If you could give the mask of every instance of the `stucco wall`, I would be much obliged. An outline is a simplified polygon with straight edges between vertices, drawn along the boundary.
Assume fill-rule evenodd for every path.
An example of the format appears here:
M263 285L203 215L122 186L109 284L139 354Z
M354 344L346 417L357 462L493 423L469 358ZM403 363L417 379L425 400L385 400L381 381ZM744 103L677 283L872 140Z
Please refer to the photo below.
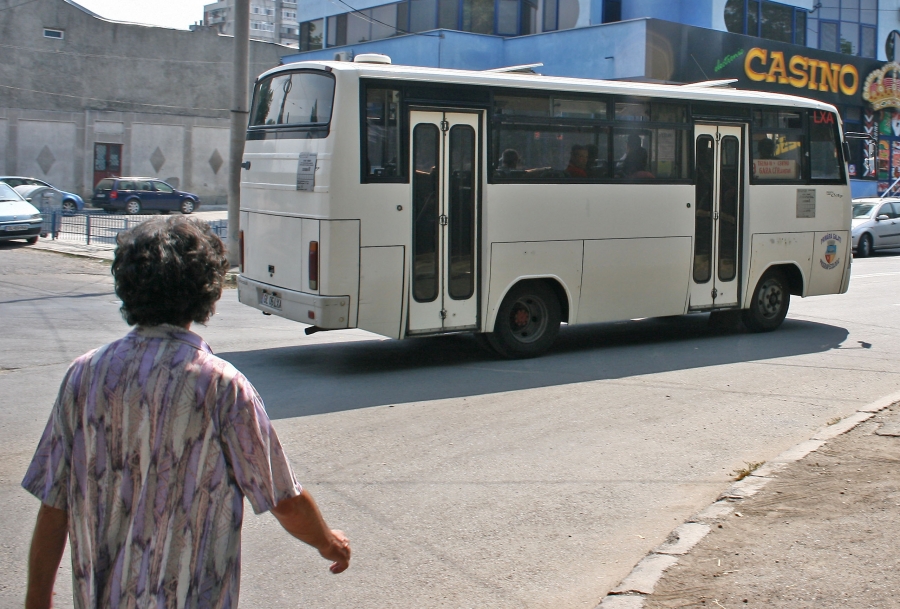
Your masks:
M207 202L223 202L227 190L229 109L231 100L233 39L206 29L194 32L106 21L65 0L0 0L0 120L0 172L41 178L61 188L87 195L93 187L93 147L95 142L122 144L123 173L175 179L180 187L197 193ZM251 78L280 63L281 56L292 49L269 43L251 42ZM65 31L63 40L43 37L45 28Z

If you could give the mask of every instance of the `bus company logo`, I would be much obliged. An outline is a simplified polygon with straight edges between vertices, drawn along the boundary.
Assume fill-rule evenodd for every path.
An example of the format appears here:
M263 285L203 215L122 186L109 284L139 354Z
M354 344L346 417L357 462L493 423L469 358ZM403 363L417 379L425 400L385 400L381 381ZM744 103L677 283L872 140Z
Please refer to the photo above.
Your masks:
M892 61L881 68L870 73L866 79L863 89L862 97L872 104L873 109L877 110L890 107L900 108L900 79L898 75L900 71L900 64Z
M820 259L820 263L823 269L829 270L837 267L840 262L838 255L838 245L842 240L841 235L827 234L819 242L826 245L824 260Z

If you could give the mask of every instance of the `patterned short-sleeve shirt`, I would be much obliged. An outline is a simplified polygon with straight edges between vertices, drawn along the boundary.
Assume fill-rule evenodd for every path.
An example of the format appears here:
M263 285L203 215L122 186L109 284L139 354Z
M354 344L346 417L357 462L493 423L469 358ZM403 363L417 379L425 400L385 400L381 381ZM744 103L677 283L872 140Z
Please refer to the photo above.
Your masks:
M39 446L23 481L23 487L50 506L68 511L76 608L236 608L240 576L240 534L245 496L257 513L267 511L283 500L302 492L255 388L232 365L215 356L200 336L176 326L137 327L124 338L80 357L69 367Z

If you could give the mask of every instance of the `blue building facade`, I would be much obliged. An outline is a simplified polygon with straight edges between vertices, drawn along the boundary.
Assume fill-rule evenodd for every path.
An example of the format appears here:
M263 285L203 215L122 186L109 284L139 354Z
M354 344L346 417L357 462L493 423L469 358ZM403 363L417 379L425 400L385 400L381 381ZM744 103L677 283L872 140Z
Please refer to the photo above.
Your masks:
M359 53L384 53L397 64L476 70L541 63L541 74L584 78L682 83L735 78L735 87L773 91L816 98L838 106L848 131L867 132L878 141L854 140L850 164L854 197L884 192L900 175L900 64L892 62L900 57L900 0L798 0L782 2L763 0L408 0L386 3L382 0L300 0L300 53L284 57L284 63L305 60L350 60Z

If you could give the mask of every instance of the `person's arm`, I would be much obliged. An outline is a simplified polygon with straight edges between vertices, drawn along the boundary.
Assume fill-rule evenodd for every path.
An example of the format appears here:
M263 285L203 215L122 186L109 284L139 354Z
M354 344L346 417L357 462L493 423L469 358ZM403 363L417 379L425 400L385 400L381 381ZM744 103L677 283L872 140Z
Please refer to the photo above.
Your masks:
M68 515L66 511L42 504L38 514L31 545L29 557L27 590L25 605L25 609L44 609L52 607L53 586L66 544L68 532Z
M330 568L331 572L336 574L348 569L351 553L349 541L341 530L329 530L314 500L307 490L303 489L299 495L282 500L271 511L284 529L294 537L317 549L324 558L334 561Z

